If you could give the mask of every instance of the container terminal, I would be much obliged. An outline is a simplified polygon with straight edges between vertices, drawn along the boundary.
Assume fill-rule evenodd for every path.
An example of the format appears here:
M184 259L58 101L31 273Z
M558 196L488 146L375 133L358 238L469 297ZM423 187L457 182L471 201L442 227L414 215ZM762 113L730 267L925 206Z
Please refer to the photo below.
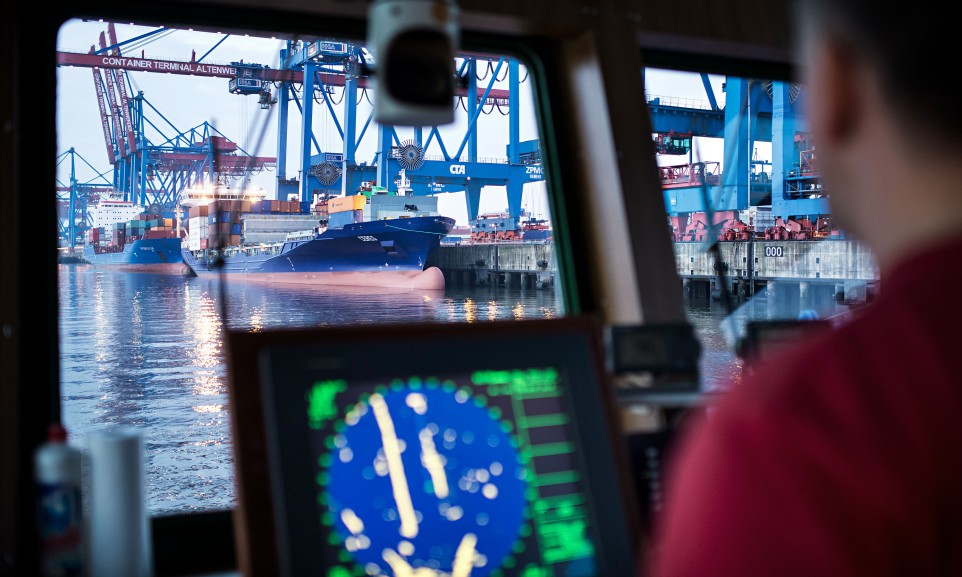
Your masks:
M468 226L449 230L423 264L439 267L449 284L552 287L557 267L551 244L551 217L528 212L521 204L525 185L546 183L538 140L520 140L520 97L528 75L516 59L474 53L459 59L459 102L470 120L462 133L446 142L436 127L416 128L408 136L400 127L370 125L359 113L359 103L368 97L370 55L364 46L322 38L286 42L274 66L249 62L242 53L226 65L202 61L195 52L181 61L148 56L150 42L169 29L159 27L133 39L118 39L114 23L107 22L98 44L86 52L58 51L57 65L90 68L96 89L96 102L102 122L106 158L114 175L80 182L76 166L93 165L72 148L58 156L58 163L70 162L69 183L57 183L62 262L90 262L77 247L92 242L105 252L123 252L124 237L165 234L179 238L188 253L209 250L216 231L218 247L254 247L286 240L288 235L329 226L330 206L360 195L409 194L413 207L440 193L463 192ZM862 299L876 272L870 255L833 225L802 109L805 94L793 83L725 77L723 102L715 93L707 74L701 74L705 100L647 95L666 208L668 231L675 245L677 269L689 297L717 296L722 282L733 296L753 296L780 282L780 297L805 301L812 298ZM274 156L247 151L206 121L162 139L145 127L155 126L152 115L162 115L129 80L128 71L182 74L227 81L226 90L241 97L254 97L261 109L274 109L279 137ZM275 190L258 199L254 208L214 228L187 199L191 190L236 184L265 169L275 171ZM105 199L118 199L143 208L145 215L109 229L93 225L96 208ZM479 155L479 127L499 115L508 117L504 158L484 158ZM317 144L319 105L331 112L342 144L333 150L321 150ZM503 212L479 213L481 196L489 186L505 189L508 205ZM725 161L697 159L696 138L720 139L724 143ZM718 243L728 279L720 281L705 248ZM364 139L377 137L375 157L369 161L359 157ZM299 151L288 151L286 134L296 128L302 135ZM287 174L291 153L298 157L298 179ZM770 158L759 157L758 145L771 146ZM292 102L300 113L300 127L293 126ZM798 282L798 295L786 288L785 281ZM299 215L279 224L276 214Z

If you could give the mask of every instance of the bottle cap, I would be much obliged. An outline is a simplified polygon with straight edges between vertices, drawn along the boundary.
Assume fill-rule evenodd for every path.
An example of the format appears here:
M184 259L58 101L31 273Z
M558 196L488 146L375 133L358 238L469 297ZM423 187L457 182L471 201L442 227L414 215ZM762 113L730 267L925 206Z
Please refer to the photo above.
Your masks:
M59 423L52 423L48 428L48 433L47 437L49 442L59 442L61 443L66 442L68 434L65 428Z

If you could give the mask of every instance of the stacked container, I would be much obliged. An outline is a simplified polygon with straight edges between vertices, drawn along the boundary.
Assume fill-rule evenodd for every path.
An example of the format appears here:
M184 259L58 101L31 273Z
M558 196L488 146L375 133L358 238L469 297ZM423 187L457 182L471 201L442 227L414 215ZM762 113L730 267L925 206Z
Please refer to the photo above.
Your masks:
M127 240L130 241L142 239L146 230L145 224L146 225L145 221L137 219L126 222L126 232Z
M351 211L363 210L368 198L362 194L331 198L328 202L328 211L330 214Z
M303 215L297 214L248 214L243 216L242 237L242 244L267 244L284 241L289 232L311 230L318 226L317 218L310 214Z
M219 200L208 205L206 247L200 246L198 248L229 246L239 246L241 242L241 231L242 215L245 210L249 211L251 207L250 201L228 200ZM203 245L203 236L199 243Z
M193 251L207 249L209 228L208 219L208 205L190 207L188 214L187 224L188 236L188 249Z

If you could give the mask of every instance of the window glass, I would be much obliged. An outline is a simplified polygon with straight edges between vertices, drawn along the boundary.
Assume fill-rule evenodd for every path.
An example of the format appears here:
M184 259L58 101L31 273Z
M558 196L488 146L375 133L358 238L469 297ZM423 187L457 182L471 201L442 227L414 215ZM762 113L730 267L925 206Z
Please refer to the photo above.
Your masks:
M139 426L145 435L148 509L153 514L230 508L234 504L231 442L225 380L223 326L256 331L279 327L401 322L479 322L563 316L564 307L533 99L533 78L515 57L470 53L454 60L460 78L453 125L420 128L380 126L371 119L375 94L369 83L375 61L363 43L334 38L287 37L75 20L63 24L58 39L58 130L59 270L62 404L65 424L78 445L92 430L119 425Z
M822 187L815 144L810 138L805 113L805 86L782 80L744 78L651 68L644 70L648 106L678 272L682 280L688 316L701 339L703 350L701 361L704 391L718 391L738 382L744 366L736 352L746 336L748 323L769 321L834 320L851 313L873 297L878 277L876 265L867 248L834 225L830 208L830 191Z

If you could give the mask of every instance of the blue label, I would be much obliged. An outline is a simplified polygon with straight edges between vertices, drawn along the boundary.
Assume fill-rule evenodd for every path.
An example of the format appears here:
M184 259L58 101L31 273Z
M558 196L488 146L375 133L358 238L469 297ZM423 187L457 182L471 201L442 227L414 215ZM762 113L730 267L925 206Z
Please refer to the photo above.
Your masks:
M82 541L81 536L82 516L80 488L76 486L39 484L39 523L42 553L42 569L45 576L53 577L82 576Z

